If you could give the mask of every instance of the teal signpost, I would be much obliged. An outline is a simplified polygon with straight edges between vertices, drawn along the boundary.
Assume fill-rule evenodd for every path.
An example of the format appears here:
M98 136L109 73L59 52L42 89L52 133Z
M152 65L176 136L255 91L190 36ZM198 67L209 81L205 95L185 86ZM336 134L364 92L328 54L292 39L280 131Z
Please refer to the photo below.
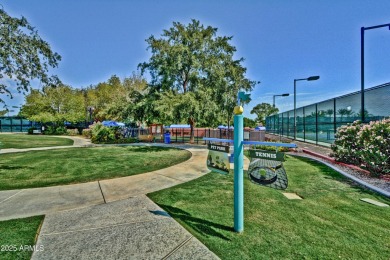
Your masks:
M243 209L244 201L243 178L243 168L244 164L243 149L243 114L236 114L234 117L234 178L234 230L237 232L242 232L244 228L244 214Z
M243 186L244 178L243 172L244 160L243 150L245 144L252 145L263 145L281 147L297 148L296 144L276 143L269 142L247 141L243 141L243 109L240 105L241 101L249 100L249 94L245 94L243 91L238 93L237 101L238 105L234 109L234 140L213 138L203 138L203 140L213 142L234 143L234 230L237 232L243 232L244 228L244 190ZM252 171L253 174L251 180L256 183L267 186L263 182L269 179L274 182L273 177L269 177L272 175L267 175L267 170L265 169L258 169L258 172ZM267 157L267 161L274 159L277 161L284 155L275 153L274 154L263 151L257 151L259 156ZM215 150L210 147L214 147L217 149L224 149L222 148L216 148L216 145L209 145L210 151ZM271 166L267 168L267 169L274 172ZM209 165L209 156L207 164ZM277 167L275 165L275 172ZM284 169L282 166L280 168Z

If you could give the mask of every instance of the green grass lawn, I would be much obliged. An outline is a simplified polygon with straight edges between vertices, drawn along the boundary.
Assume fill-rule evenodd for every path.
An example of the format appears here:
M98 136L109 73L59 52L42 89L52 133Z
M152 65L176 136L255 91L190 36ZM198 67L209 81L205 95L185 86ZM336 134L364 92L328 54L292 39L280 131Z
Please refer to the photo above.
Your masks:
M38 135L16 134L0 134L0 141L2 144L0 147L0 149L16 148L20 149L27 148L45 147L56 146L68 146L73 145L73 140L66 138L54 137L50 136Z
M187 151L173 148L137 146L104 146L106 147L84 148L75 148L41 151L33 151L20 153L4 154L0 155L0 190L38 187L77 183L134 175L168 167L187 160L191 157L191 153Z
M327 167L311 160L288 157L285 166L289 179L289 187L285 192L293 192L304 198L303 200L289 200L283 196L282 191L256 185L250 182L246 175L244 183L244 232L239 234L233 231L233 173L226 176L213 172L193 181L147 195L152 199L222 259L390 259L390 208L379 207L360 201L359 198L372 198L390 205L390 200L365 191L351 183L338 173Z
M0 221L0 259L30 259L33 252L31 247L35 245L35 239L38 229L41 224L43 220L43 216L36 216L27 218L4 221Z

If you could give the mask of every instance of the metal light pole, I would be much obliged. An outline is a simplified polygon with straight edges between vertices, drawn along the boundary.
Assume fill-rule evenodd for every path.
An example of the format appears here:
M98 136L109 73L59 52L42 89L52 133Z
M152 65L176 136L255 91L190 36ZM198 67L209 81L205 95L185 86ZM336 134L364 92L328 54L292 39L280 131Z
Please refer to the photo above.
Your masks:
M384 24L375 26L367 27L361 27L361 112L362 122L365 122L364 103L364 31L367 30L375 29L385 27L389 27L389 31L390 29L390 23L386 24Z
M275 97L278 96L283 96L281 97L289 96L289 93L287 93L283 94L273 95L273 106L275 109Z
M321 77L319 76L311 76L311 77L300 79L294 79L294 140L296 140L297 127L296 126L296 82L299 81L305 80L308 81L312 81L317 80Z

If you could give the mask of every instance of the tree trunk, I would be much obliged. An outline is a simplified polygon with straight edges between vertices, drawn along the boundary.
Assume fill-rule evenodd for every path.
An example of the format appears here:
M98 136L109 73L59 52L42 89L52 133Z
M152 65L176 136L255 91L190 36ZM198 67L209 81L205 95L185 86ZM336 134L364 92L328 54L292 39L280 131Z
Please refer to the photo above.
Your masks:
M195 122L194 118L190 117L189 119L190 127L190 143L193 144L194 142L194 130Z

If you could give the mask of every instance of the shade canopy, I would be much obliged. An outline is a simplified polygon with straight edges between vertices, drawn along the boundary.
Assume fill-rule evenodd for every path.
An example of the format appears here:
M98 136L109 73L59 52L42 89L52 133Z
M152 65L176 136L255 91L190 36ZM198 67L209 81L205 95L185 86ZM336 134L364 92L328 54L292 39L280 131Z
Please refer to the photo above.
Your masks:
M174 124L172 125L171 125L167 128L190 128L190 125L178 124Z
M120 126L125 126L125 124L121 122L111 121L104 121L102 122L103 126L111 127Z

